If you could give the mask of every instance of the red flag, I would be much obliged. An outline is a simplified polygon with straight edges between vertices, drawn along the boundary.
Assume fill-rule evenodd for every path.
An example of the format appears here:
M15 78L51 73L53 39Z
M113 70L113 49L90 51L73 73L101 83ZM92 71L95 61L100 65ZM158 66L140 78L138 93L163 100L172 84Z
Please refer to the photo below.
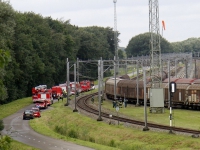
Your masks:
M162 25L164 30L165 30L165 23L166 22L162 21Z

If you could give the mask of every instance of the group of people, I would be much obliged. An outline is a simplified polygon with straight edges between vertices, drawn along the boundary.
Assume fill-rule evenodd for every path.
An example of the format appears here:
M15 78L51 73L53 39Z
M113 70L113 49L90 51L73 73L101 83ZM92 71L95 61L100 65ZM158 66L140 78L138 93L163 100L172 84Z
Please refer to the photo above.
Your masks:
M60 99L61 99L63 103L63 98L66 97L67 92L63 89L62 88L62 93L60 97L58 97L58 103Z
M121 96L118 100L114 100L113 103L113 108L116 108L117 106L121 108L123 107L121 106L127 107L128 100L124 98L123 100L122 100ZM91 98L91 102L94 103L94 94ZM102 95L101 94L101 102L102 104L104 99Z
M101 94L101 105L103 102L103 100L105 100ZM94 94L91 99L92 103L94 103Z
M113 108L119 107L122 108L122 106L127 107L127 104L128 100L124 98L124 100L122 100L121 96L118 100L114 100L113 103Z

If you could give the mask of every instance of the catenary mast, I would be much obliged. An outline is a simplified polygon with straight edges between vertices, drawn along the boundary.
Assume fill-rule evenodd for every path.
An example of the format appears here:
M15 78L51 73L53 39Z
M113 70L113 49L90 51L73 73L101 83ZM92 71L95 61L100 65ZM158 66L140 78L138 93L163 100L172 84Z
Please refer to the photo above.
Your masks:
M150 42L150 69L151 85L150 104L151 112L164 112L164 99L162 85L162 69L161 65L162 65L161 61L161 57L160 38L159 17L159 5L158 0L149 0L149 22Z
M161 87L162 79L157 75L161 75L161 55L160 42L160 38L159 21L159 7L158 0L149 0L149 23L150 41L150 51L151 63L150 65L151 69L150 74L152 81L152 88L159 88Z
M113 0L114 4L114 38L115 52L115 57L117 62L116 65L117 65L116 68L116 75L118 75L119 68L118 57L118 47L117 32L117 19L116 6L117 0Z

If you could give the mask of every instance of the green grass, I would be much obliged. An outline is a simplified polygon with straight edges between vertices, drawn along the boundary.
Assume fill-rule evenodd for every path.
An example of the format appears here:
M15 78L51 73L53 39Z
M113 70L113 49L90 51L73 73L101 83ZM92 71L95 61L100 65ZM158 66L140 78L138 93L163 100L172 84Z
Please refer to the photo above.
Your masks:
M10 149L13 150L39 150L39 149L31 147L25 144L23 144L17 141L12 141Z
M200 111L189 110L177 109L173 109L172 114L173 112L173 126L187 128L198 130L200 130ZM144 106L136 107L134 105L128 104L126 108L120 108L119 113L121 113L132 118L143 121L144 119ZM165 113L161 114L150 113L149 110L148 106L147 109L147 118L148 122L152 122L165 125L169 125L169 113L170 115L169 109L165 108ZM113 115L116 115L116 111L115 108L112 107L112 105L111 101L107 100L105 100L102 106L107 109L113 112ZM97 98L95 101L95 104L97 104Z
M32 100L29 96L28 98L25 98L17 100L7 104L1 105L0 106L0 119L2 119L12 114L13 114L19 110L31 104L32 104Z
M49 109L46 111L42 112L42 117L37 119L31 120L30 124L34 130L42 134L59 139L61 139L100 150L147 150L151 149L162 150L172 150L170 149L179 150L189 150L200 149L200 143L199 139L195 139L189 136L172 135L167 133L160 132L146 131L146 132L132 128L127 128L121 122L119 126L117 125L109 125L103 122L98 122L95 120L84 116L79 113L74 113L69 107L63 106L64 102L62 103L55 103L52 105L54 109ZM200 127L199 115L199 111L182 110L174 109L174 116L175 126L190 127L190 128L199 129ZM0 113L0 119L10 115L14 113L20 109L32 103L31 98L24 98L16 101L5 105L0 105L0 110L5 113ZM127 108L120 108L119 112L129 116L140 120L144 120L144 107L136 107L129 105ZM152 114L148 112L148 122L155 122L164 124L169 125L169 110L165 109L165 114ZM36 150L36 149L13 140L11 147L12 150ZM117 113L113 107L112 109L112 102L105 100L102 106L107 109L113 110L113 115Z
M200 149L200 143L199 139L195 139L189 136L172 135L164 132L157 132L149 131L145 132L134 128L128 128L124 126L121 122L119 126L117 125L108 125L108 123L102 122L98 122L95 120L84 116L79 113L73 113L72 109L64 106L60 103L56 103L53 105L54 109L49 110L42 113L42 118L35 119L30 122L31 127L36 131L45 135L60 139L61 139L94 148L98 150L144 150L168 150L173 149L186 150ZM190 125L194 123L188 121ZM106 105L105 101L103 105ZM129 106L131 109L135 109ZM120 113L122 110L120 108Z

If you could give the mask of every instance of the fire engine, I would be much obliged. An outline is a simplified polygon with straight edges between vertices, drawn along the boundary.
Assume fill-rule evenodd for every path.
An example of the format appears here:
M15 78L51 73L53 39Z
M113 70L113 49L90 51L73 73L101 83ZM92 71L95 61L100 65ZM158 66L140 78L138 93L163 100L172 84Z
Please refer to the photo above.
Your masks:
M80 82L76 82L76 85L75 87L75 82L70 82L71 94L75 94L75 92L77 92L80 93L82 92L82 89L79 83ZM75 88L76 86L76 91L75 90Z
M33 87L32 90L32 95L37 94L39 92L43 92L47 89L47 85L38 85L40 86Z
M43 99L44 100L40 99L42 100L36 100L35 102L35 106L40 109L43 108L44 109L48 107L47 100Z
M67 83L62 83L64 84L59 84L59 85L62 89L62 90L66 95L68 91L67 87ZM70 86L70 82L69 85L69 95L72 95L71 91L72 91Z
M52 94L52 90L51 89L47 89L47 86L45 85L41 85L37 86L33 88L32 89L32 99L33 103L38 103L41 107L42 108L48 108L46 107L50 105L53 104Z
M84 80L80 82L80 85L83 92L86 92L91 90L91 82L88 80Z
M53 99L59 99L57 100L62 99L62 93L63 95L62 88L59 86L53 86L52 89L52 95Z

